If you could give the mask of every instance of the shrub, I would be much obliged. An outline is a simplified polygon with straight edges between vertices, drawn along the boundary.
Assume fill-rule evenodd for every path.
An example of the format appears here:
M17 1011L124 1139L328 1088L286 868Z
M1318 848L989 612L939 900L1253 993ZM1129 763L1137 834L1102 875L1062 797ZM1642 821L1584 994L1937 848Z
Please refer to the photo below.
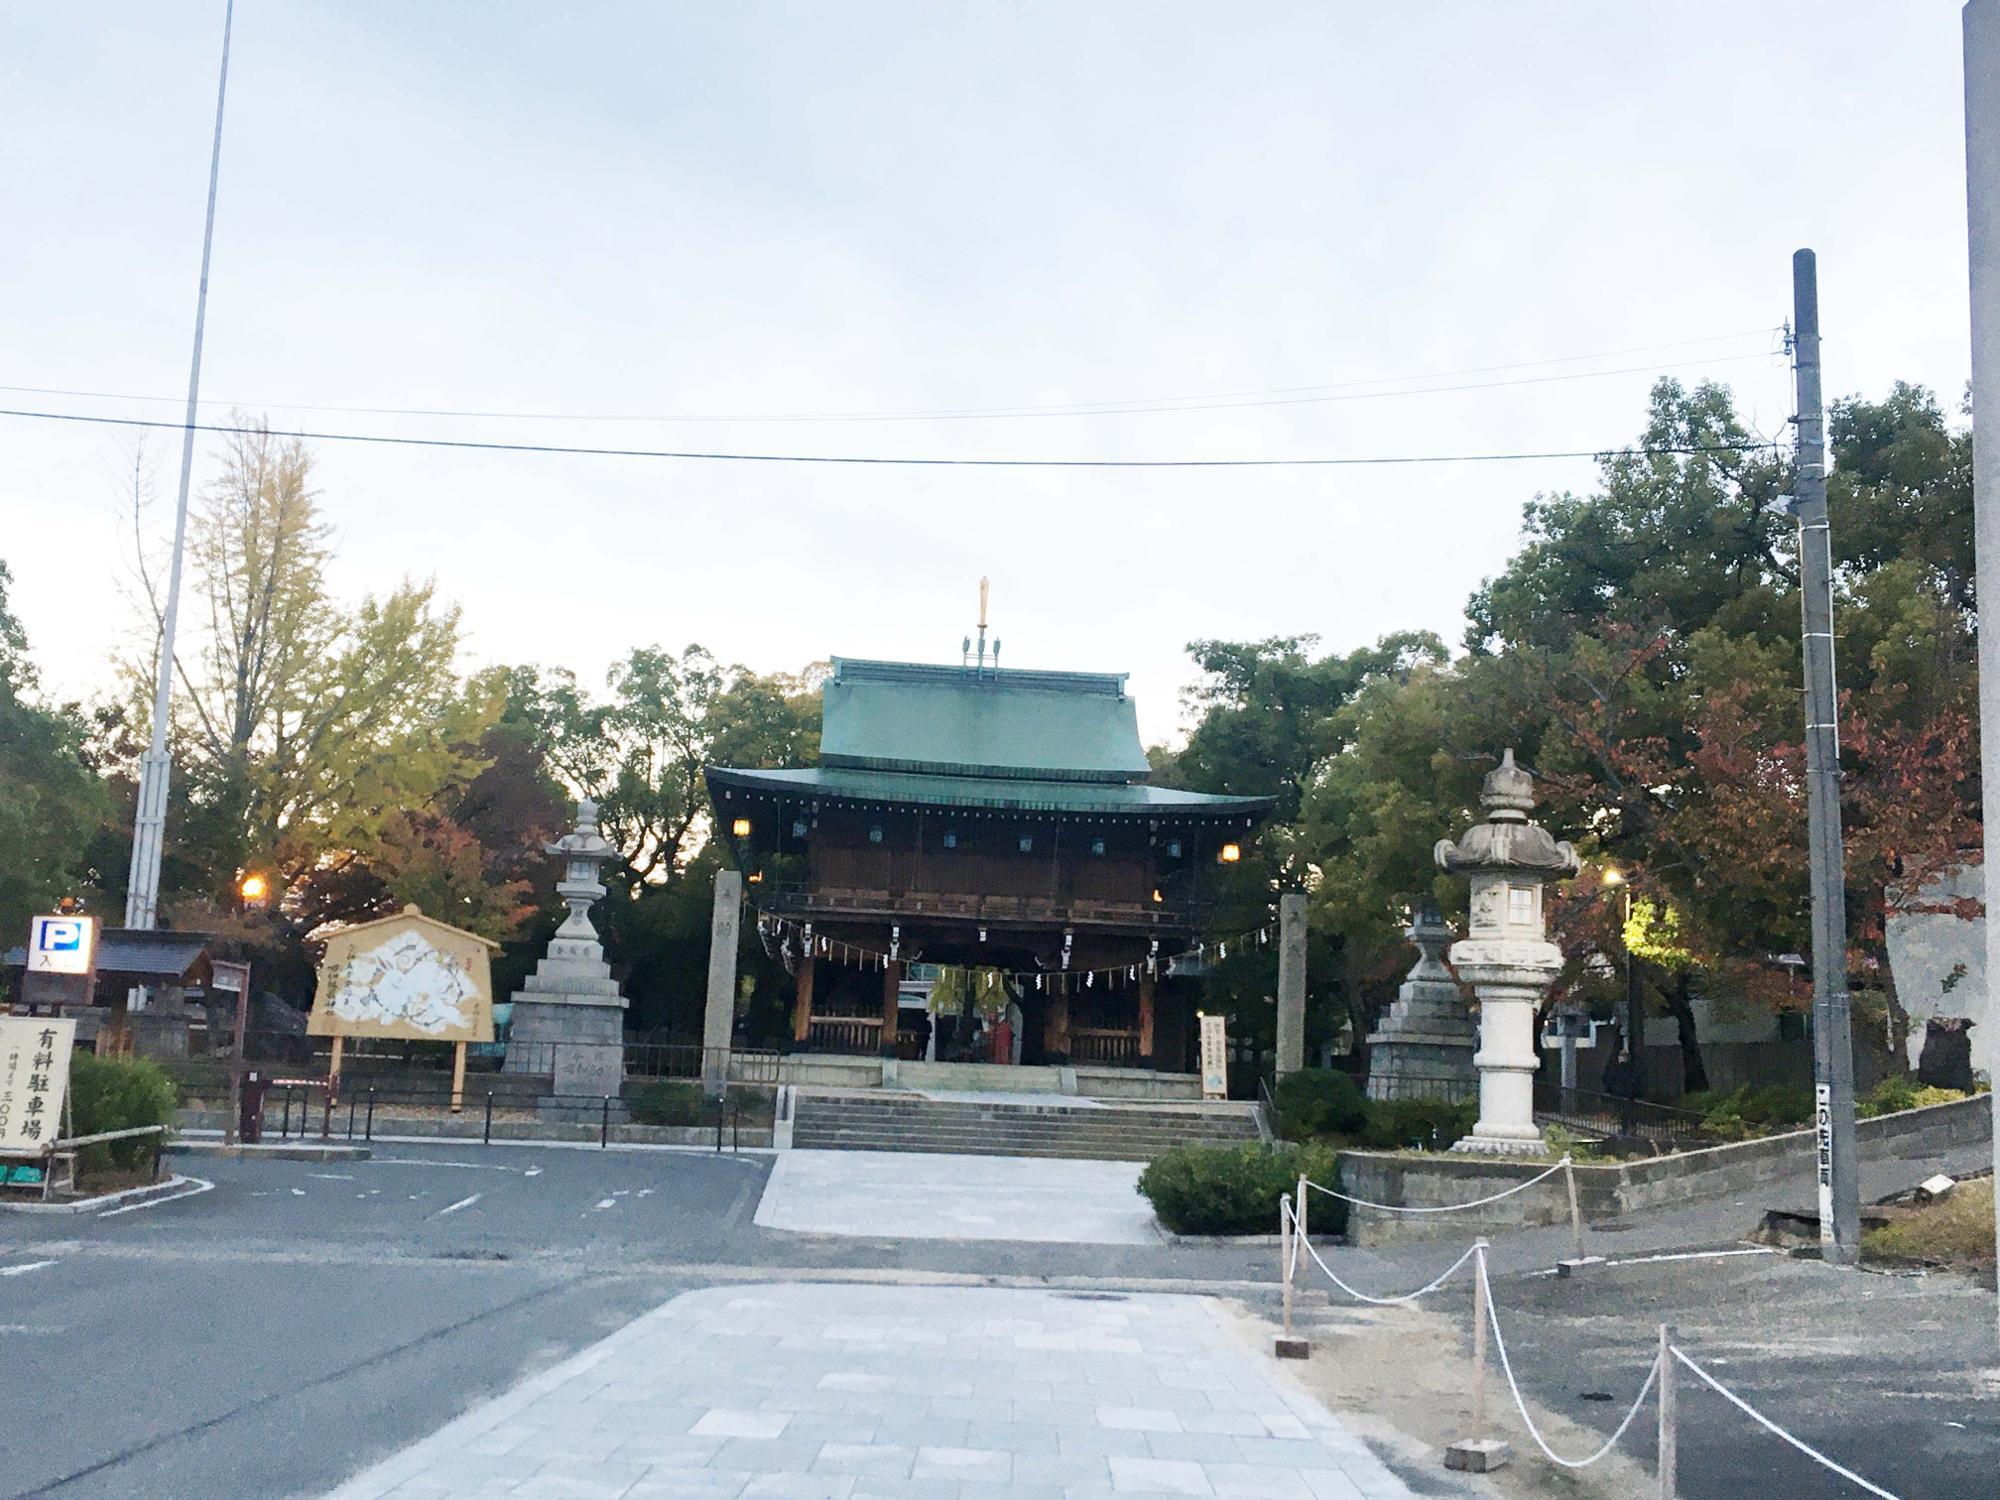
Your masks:
M1138 1191L1148 1199L1162 1224L1181 1234L1244 1234L1277 1232L1280 1199L1294 1190L1301 1173L1330 1186L1338 1164L1336 1154L1328 1147L1254 1142L1235 1147L1181 1146L1169 1149L1146 1167L1138 1180ZM1309 1212L1315 1232L1340 1233L1346 1225L1346 1203L1317 1194Z
M1804 1085L1774 1084L1744 1087L1725 1093L1697 1093L1682 1098L1679 1108L1702 1111L1704 1131L1724 1139L1739 1140L1804 1125L1812 1121L1814 1108L1812 1088Z
M1957 1101L1970 1096L1956 1090L1922 1085L1910 1075L1886 1077L1857 1102L1857 1116L1864 1118Z
M701 1086L698 1082L678 1080L650 1080L629 1086L625 1100L631 1120L644 1125L683 1126L697 1124L701 1121L704 1100Z
M172 1080L158 1064L144 1058L101 1058L83 1050L72 1054L70 1097L72 1133L79 1136L154 1125L171 1126L178 1093ZM101 1170L108 1166L126 1170L151 1159L157 1143L147 1136L84 1148L79 1159L79 1171Z
M1327 1134L1354 1135L1363 1128L1370 1106L1359 1084L1348 1073L1323 1068L1300 1070L1279 1080L1272 1094L1277 1118L1273 1123L1276 1132L1289 1140L1304 1141Z
M1477 1119L1477 1104L1423 1099L1372 1101L1361 1136L1361 1144L1374 1150L1443 1150L1471 1131Z

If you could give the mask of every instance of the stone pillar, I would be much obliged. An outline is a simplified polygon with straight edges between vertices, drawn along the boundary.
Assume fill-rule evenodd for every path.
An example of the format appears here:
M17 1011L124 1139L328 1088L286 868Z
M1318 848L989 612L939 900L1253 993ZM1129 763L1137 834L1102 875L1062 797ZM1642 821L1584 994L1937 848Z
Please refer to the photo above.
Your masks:
M885 1058L897 1057L897 1040L899 1029L899 999L903 965L898 959L886 960L883 972L882 1026L880 1042L881 1055Z
M812 1012L814 973L814 959L808 951L798 958L795 976L795 1001L793 1019L793 1038L795 1044L804 1044L809 1037Z
M1306 896L1301 892L1288 892L1279 897L1279 969L1277 1001L1275 1078L1281 1079L1304 1068L1305 1044L1306 946Z
M1515 765L1512 749L1486 778L1481 797L1488 819L1470 828L1457 843L1442 839L1433 852L1440 868L1471 878L1468 937L1452 946L1450 958L1460 978L1472 986L1479 1004L1479 1048L1473 1060L1479 1076L1480 1113L1472 1134L1455 1143L1453 1150L1501 1155L1539 1155L1546 1150L1533 1117L1533 1082L1539 1065L1534 1024L1536 1009L1562 964L1561 950L1547 940L1542 898L1545 884L1577 873L1581 865L1573 846L1559 842L1527 816L1534 803L1531 777Z
M1422 1098L1456 1100L1473 1096L1478 1084L1473 1060L1478 1038L1471 1008L1443 958L1453 934L1433 903L1423 903L1406 934L1419 951L1419 957L1375 1031L1368 1036L1368 1096L1375 1099Z
M737 983L737 970L743 879L740 870L718 869L714 884L711 937L704 1016L702 1070L704 1087L712 1096L724 1093L729 1075Z

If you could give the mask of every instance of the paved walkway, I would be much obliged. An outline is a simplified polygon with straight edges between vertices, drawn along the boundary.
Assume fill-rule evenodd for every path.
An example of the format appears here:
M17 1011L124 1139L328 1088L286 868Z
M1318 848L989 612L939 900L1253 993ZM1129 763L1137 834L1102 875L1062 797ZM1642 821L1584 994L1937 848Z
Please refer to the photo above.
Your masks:
M670 1497L775 1497L781 1500L1075 1500L1144 1495L1253 1497L1257 1500L1372 1500L1413 1494L1337 1421L1240 1341L1210 1298L1079 1296L1037 1291L786 1284L689 1292L340 1487L332 1500L537 1500L666 1500Z
M827 1235L964 1241L997 1240L1116 1245L1156 1245L1162 1242L1150 1205L1135 1190L1142 1164L1103 1161L889 1152L797 1150L778 1154L755 1217L758 1226Z

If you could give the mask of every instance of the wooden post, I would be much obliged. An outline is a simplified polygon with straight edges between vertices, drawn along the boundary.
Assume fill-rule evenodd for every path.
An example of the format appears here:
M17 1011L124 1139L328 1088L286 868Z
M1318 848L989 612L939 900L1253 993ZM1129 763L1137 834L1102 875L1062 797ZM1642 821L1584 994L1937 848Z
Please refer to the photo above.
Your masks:
M1155 1024L1155 976L1151 969L1142 969L1139 982L1138 1015L1139 1034L1138 1049L1141 1061L1145 1066L1151 1066L1153 1061Z
M1067 994L1058 985L1048 996L1044 1027L1044 1050L1049 1054L1060 1057L1066 1062L1070 1060L1071 1046L1071 1027Z
M793 1039L796 1045L804 1043L809 1038L812 1016L814 960L810 954L803 954L799 959L795 976L796 994L793 1018Z
M885 1058L896 1057L899 1026L899 992L903 966L900 960L886 960L883 972L882 1026L880 1042L881 1055Z
M1483 1434L1486 1429L1486 1377L1488 1333L1487 1284L1485 1273L1485 1253L1486 1243L1483 1239L1476 1242L1474 1261L1474 1295L1473 1302L1474 1330L1471 1401L1474 1434Z
M1573 1163L1566 1156L1564 1167L1572 1229L1574 1259L1580 1263L1585 1257L1584 1237L1578 1190L1574 1174Z
M344 1037L336 1032L331 1039L329 1062L328 1095L329 1101L337 1099L343 1054Z
M1292 1334L1294 1291L1293 1218L1289 1199L1281 1199L1281 1224L1280 1247L1283 1294L1283 1334L1288 1337Z
M462 1112L465 1073L467 1054L467 1043L461 1041L454 1044L454 1055L452 1089L450 1108L453 1113Z
M1659 1325L1658 1357L1658 1500L1675 1500L1677 1477L1677 1396L1675 1384L1675 1360L1670 1348L1673 1331L1671 1325Z

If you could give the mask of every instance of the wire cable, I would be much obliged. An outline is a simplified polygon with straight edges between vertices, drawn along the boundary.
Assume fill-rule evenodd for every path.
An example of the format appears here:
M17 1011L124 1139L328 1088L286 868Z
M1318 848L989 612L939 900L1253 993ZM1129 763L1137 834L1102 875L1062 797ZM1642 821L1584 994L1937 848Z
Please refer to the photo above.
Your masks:
M0 417L151 430L191 431L243 435L255 434L299 440L491 452L737 463L1029 469L1235 469L1309 467L1369 467L1596 459L1609 455L1676 456L1746 453L1779 449L1782 445L1771 440L1634 448L1626 444L1590 449L1525 452L1383 456L1179 459L963 458L825 454L795 454L653 449L522 443L271 428L215 423L192 423L33 410L0 408Z
M1146 401L1080 403L1072 405L833 413L686 413L664 414L522 411L317 404L279 401L204 400L202 407L241 407L341 414L415 416L489 420L677 424L930 422L971 420L1064 418L1226 410L1386 399L1565 382L1774 358L1769 350L1679 362L1399 390L1365 390L1360 387L1387 385L1606 357L1592 354L1456 372L1217 395L1157 398ZM167 402L177 398L141 394L0 384L0 392L104 400Z

